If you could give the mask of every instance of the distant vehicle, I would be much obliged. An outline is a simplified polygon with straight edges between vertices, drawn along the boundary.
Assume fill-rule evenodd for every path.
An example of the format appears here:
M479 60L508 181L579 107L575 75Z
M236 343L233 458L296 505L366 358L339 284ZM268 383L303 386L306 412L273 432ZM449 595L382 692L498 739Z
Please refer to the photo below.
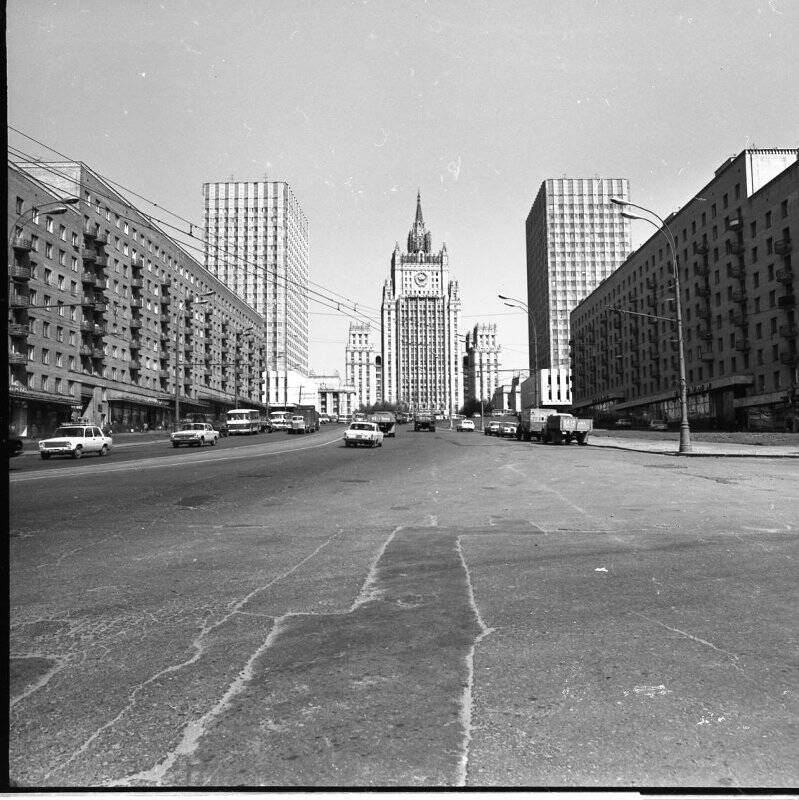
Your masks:
M375 423L386 438L394 438L396 434L396 418L393 412L383 411L370 414L367 421Z
M339 422L339 418L337 414L335 413L330 413L328 416L330 424L331 423L337 423Z
M319 430L320 425L319 420L319 415L314 406L297 406L295 409L290 421L289 433L311 433Z
M580 445L587 445L587 439L593 428L593 419L579 418L567 413L553 413L548 418L542 441L546 443L559 444L569 444L574 440Z
M402 412L398 412L396 415L396 420L398 424L406 424L410 421L410 417L406 413Z
M227 437L229 433L226 420L215 419L211 423L214 429L218 431L220 437Z
M232 409L227 412L226 421L229 435L248 434L258 434L261 430L261 426L260 411L253 409Z
M68 455L75 459L80 459L85 453L95 453L99 456L104 456L111 450L113 442L112 438L104 434L98 426L69 425L59 427L54 433L52 437L39 442L40 457L45 460L54 455Z
M269 414L269 426L270 430L288 430L292 413L287 411L276 411Z
M654 419L649 422L649 429L652 430L664 431L668 430L668 425L666 419Z
M354 421L344 433L344 442L346 447L359 446L361 445L371 447L382 446L383 438L383 434L379 429L376 423L365 421Z
M498 436L507 437L515 437L517 433L518 425L517 421L513 420L503 420L500 424L497 434Z
M19 436L9 435L6 439L6 450L8 459L22 454L24 447L23 441Z
M462 419L458 421L457 427L457 431L462 432L475 432L475 426L474 422L470 419Z
M501 424L499 420L490 420L485 427L484 431L484 435L498 435Z
M338 423L348 424L352 421L350 415L344 414L339 414L337 418Z
M367 421L367 415L363 412L357 412L352 415L352 418L353 422L356 421Z
M426 430L428 431L435 432L436 428L435 419L431 411L421 410L415 413L414 418L414 431Z
M529 408L521 411L521 420L517 430L517 439L523 439L528 442L533 438L540 440L542 439L548 417L555 412L551 409L541 408Z
M182 445L203 447L206 444L215 446L219 437L219 433L210 423L190 422L179 426L178 430L172 433L170 439L173 447L176 448Z
M319 416L319 420L320 424L327 424L331 421L330 420L329 416L326 414L320 414Z
M626 418L622 418L617 420L614 424L614 428L621 429L628 429L632 428L632 421Z

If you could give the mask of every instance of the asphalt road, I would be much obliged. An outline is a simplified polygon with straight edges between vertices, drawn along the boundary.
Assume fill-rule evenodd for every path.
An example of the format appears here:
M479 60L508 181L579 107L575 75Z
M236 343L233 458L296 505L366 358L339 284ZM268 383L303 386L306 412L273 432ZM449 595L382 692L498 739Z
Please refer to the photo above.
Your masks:
M552 447L440 430L433 434L403 429L380 449L345 449L339 427L308 436L239 440L214 448L179 450L144 442L102 458L42 463L33 457L17 458L11 468L11 603L10 777L22 787L302 786L475 787L790 787L799 784L799 697L796 566L799 555L799 462L708 458L695 461L591 447Z

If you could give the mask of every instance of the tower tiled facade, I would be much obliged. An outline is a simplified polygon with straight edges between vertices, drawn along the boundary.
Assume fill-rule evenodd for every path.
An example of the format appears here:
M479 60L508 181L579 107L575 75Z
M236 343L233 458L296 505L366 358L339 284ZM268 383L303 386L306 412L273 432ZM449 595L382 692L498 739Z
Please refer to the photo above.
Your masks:
M379 367L380 357L375 351L371 336L371 327L369 323L361 323L351 322L349 329L349 334L345 357L345 379L347 384L355 387L355 396L354 400L355 408L373 406L381 397L379 381L381 377Z
M501 349L496 340L496 324L478 323L466 335L466 342L464 362L464 401L475 400L490 401L499 383L499 355Z
M629 221L621 216L621 208L609 202L612 196L628 200L629 188L627 179L591 178L547 179L542 183L526 221L526 239L529 322L529 361L531 373L536 370L533 325L535 320L538 345L538 370L547 369L569 368L569 314L581 300L618 268L630 251Z
M450 279L447 249L445 243L439 252L432 252L432 235L426 229L422 214L420 196L417 196L416 215L407 240L407 251L403 253L397 243L392 255L390 278L385 282L381 307L382 323L382 350L383 398L389 402L408 403L412 409L423 408L446 414L456 413L463 403L463 388L459 342L460 299L457 282Z
M307 374L309 354L309 326L308 303L309 257L308 222L289 185L282 181L227 181L204 184L205 266L211 274L225 284L263 317L268 367L266 373L267 395L272 403L287 403L287 373L293 369Z

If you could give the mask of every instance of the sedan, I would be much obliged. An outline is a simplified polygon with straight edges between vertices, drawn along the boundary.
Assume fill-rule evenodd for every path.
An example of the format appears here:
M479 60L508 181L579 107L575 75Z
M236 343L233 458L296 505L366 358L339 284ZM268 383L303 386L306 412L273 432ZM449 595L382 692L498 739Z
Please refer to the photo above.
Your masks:
M358 421L351 424L344 434L344 442L346 447L357 446L361 445L371 447L382 446L383 440L383 434L376 423Z
M457 431L466 432L475 432L475 426L474 422L470 419L459 420L457 427Z
M112 449L112 438L104 434L98 426L70 425L59 427L51 438L39 441L40 457L45 460L54 455L68 455L75 459L79 459L86 453L95 453L99 456L104 456Z
M484 430L484 435L499 435L500 423L498 420L491 420L486 426Z
M505 437L515 437L517 432L518 424L514 421L510 422L501 422L497 435Z
M176 431L171 434L171 440L172 446L176 448L182 445L203 447L206 443L215 446L219 437L219 433L210 423L189 423L183 425Z
M630 419L620 418L614 423L614 427L618 429L628 429L632 428L632 423Z

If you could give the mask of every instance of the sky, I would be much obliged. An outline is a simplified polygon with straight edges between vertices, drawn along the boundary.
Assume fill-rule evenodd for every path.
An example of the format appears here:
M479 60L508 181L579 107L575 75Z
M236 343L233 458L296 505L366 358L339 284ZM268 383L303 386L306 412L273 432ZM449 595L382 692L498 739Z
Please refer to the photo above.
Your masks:
M459 281L464 332L478 322L496 322L504 370L527 367L526 317L495 298L500 293L526 300L525 220L542 180L553 177L622 177L630 180L630 199L665 216L698 192L725 159L748 147L799 147L799 2L789 0L704 0L692 2L629 0L424 1L220 0L7 0L8 124L199 226L202 222L202 183L210 180L287 180L309 219L311 280L350 299L376 319L395 241L404 248L420 190L424 217L436 251L446 241L452 278ZM310 304L310 363L317 372L343 371L348 317ZM52 158L53 154L9 130L9 144L27 153ZM633 244L643 242L652 231L634 222Z

